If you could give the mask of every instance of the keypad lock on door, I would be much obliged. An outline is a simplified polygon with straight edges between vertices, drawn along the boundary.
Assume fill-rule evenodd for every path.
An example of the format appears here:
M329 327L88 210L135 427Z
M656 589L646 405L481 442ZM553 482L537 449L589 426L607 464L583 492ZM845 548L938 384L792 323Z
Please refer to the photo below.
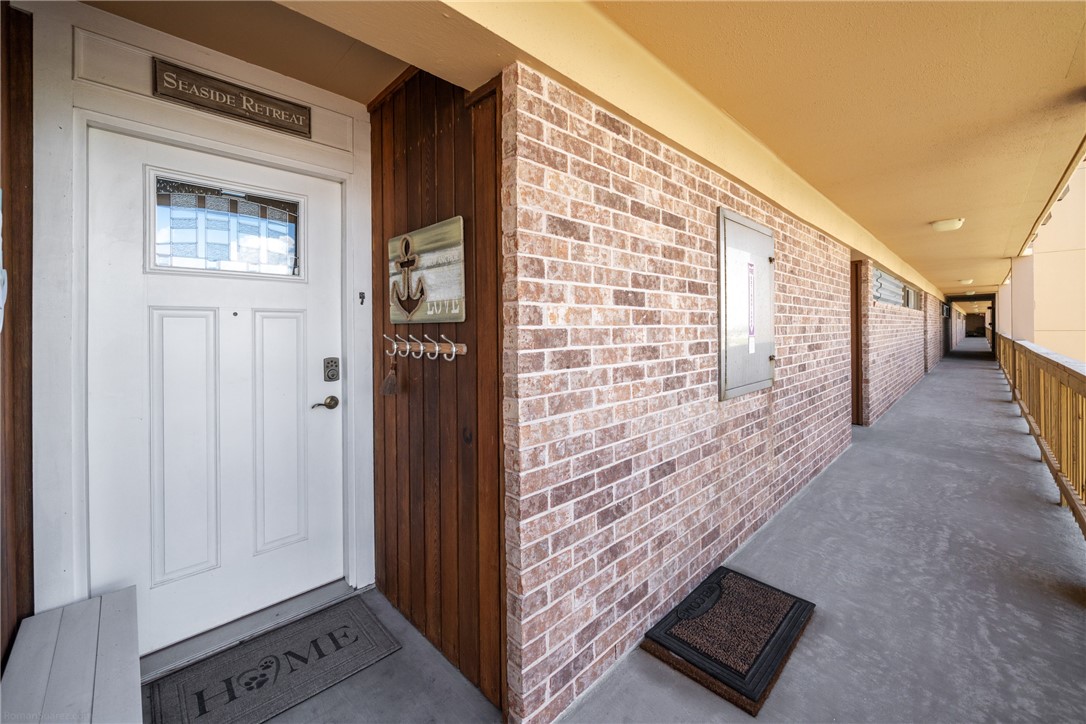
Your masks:
M335 382L340 380L340 361L338 357L331 357L323 359L324 371L324 381L329 382Z

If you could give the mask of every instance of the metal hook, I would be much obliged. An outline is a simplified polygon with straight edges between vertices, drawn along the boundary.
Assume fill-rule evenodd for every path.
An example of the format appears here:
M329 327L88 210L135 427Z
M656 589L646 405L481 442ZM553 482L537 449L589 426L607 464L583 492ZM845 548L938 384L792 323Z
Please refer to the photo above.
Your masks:
M414 335L408 335L408 336L412 343L418 344L418 353L412 352L411 354L412 358L417 359L421 359L425 350L422 341L417 339Z
M402 357L406 357L410 350L410 343L400 335L396 333L397 345L397 350L398 354ZM399 350L399 342L402 342L404 346L403 350Z
M431 360L436 360L440 353L437 342L431 338L428 334L424 334L423 336L426 341L434 346L434 350L432 354L427 352L426 357Z
M391 350L386 350L385 354L393 358L396 354L397 345L395 340L390 337L386 334L381 335L389 342L392 343L393 346Z
M456 347L455 343L451 340L445 335L441 334L441 338L450 345L451 353L443 355L443 358L447 361L453 361L457 355Z

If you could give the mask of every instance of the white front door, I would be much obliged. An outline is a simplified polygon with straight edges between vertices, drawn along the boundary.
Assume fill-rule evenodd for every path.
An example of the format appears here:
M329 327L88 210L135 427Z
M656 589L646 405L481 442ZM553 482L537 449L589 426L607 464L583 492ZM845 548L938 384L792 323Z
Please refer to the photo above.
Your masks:
M88 139L88 431L91 594L136 584L141 655L343 577L342 408L310 407L330 396L341 397L341 381L325 381L325 359L341 357L340 283L342 229L341 186L332 181L93 128Z

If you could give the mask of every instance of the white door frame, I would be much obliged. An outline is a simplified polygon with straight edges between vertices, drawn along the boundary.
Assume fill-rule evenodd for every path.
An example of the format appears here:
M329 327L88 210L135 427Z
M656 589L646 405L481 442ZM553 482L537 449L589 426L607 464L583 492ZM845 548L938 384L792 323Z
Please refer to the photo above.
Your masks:
M373 481L372 319L369 307L358 305L359 291L371 298L371 249L369 117L363 105L78 3L15 2L34 16L34 186L33 361L34 559L35 609L42 611L88 597L90 591L87 482L87 266L86 149L88 128L94 127L291 170L339 182L343 188L342 325L344 404L344 575L349 584L359 588L374 582ZM313 140L300 139L152 98L141 74L149 72L151 53L313 107Z

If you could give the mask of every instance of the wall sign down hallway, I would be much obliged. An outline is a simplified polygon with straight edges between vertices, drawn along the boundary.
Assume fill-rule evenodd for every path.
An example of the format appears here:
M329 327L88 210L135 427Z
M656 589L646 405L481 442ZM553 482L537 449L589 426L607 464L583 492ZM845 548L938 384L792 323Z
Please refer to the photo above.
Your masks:
M503 486L501 453L500 181L500 100L497 79L472 94L418 70L401 78L369 104L372 125L373 209L375 452L376 585L407 618L494 703L504 708L505 686ZM388 239L458 216L464 217L465 322L460 323L390 324ZM452 360L388 356L385 334L466 343L467 353ZM395 382L383 384L395 360Z

